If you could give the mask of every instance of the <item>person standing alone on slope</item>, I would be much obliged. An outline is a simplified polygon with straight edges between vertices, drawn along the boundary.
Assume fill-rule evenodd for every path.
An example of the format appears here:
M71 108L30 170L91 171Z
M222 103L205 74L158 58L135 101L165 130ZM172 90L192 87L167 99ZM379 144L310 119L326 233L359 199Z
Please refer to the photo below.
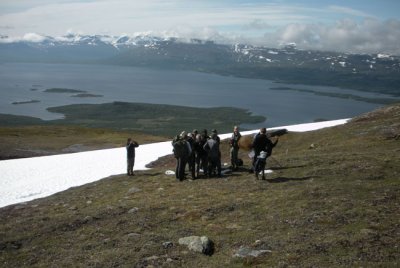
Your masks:
M134 166L135 158L135 148L136 148L140 145L135 141L134 141L130 138L128 138L126 147L127 151L127 175L130 176L134 176L133 170Z

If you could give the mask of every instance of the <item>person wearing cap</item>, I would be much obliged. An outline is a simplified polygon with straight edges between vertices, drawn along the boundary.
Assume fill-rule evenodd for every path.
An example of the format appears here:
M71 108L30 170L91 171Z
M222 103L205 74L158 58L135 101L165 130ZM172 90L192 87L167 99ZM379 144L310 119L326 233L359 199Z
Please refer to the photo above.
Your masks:
M239 131L237 126L234 126L233 133L230 140L230 147L231 145L230 153L232 170L237 170L239 146L239 140L241 137L241 135Z
M126 148L127 152L127 175L130 176L134 176L133 170L134 166L135 158L135 148L139 146L139 144L135 141L128 137L127 142Z
M279 140L279 136L278 135L274 143L267 137L266 132L266 127L265 129L264 127L260 129L260 131L255 137L252 144L252 147L254 151L254 155L252 165L252 169L256 174L257 173L256 168L255 166L259 155L263 151L267 152L266 158L270 156L272 152L273 146L274 148L277 144ZM256 175L257 179L258 178L257 174Z

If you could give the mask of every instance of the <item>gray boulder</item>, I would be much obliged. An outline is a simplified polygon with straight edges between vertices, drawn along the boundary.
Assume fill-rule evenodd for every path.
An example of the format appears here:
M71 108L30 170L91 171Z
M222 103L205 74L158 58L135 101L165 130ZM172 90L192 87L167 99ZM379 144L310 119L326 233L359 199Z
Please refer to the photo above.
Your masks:
M195 252L199 252L202 253L206 255L212 255L214 251L214 245L213 243L208 237L204 236L198 237L200 236L191 236L187 237L179 238L178 242L180 245L184 245L188 246L188 249Z

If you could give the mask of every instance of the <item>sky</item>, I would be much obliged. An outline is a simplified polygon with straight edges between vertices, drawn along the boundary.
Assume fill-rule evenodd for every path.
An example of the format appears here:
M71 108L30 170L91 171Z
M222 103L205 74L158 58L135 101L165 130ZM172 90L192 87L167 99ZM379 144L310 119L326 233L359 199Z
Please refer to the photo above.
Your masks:
M95 35L102 34L117 36L125 34L130 35L146 34L158 36L212 40L222 43L243 43L273 47L294 43L301 49L312 49L338 51L353 53L383 53L400 55L400 0L277 0L273 1L249 0L102 0L95 1L91 0L82 1L74 0L0 0L0 35L16 39L20 38L33 41L41 39L36 35L62 36L69 33Z

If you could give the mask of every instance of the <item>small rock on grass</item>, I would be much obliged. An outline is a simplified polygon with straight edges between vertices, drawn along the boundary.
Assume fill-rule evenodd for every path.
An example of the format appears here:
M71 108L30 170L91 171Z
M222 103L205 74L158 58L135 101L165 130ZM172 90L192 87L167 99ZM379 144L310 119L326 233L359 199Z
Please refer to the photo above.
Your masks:
M214 247L213 243L208 237L204 236L190 236L188 237L184 237L179 239L178 243L181 245L187 245L189 250L202 253L206 255L212 255L214 252Z
M140 208L135 207L131 209L127 212L130 214L133 214L137 212L139 209Z
M246 247L240 247L238 251L233 255L233 257L238 258L243 258L252 257L256 258L265 254L270 253L271 253L271 250L256 250Z
M139 188L133 187L128 190L128 194L131 194L136 193L141 191Z

